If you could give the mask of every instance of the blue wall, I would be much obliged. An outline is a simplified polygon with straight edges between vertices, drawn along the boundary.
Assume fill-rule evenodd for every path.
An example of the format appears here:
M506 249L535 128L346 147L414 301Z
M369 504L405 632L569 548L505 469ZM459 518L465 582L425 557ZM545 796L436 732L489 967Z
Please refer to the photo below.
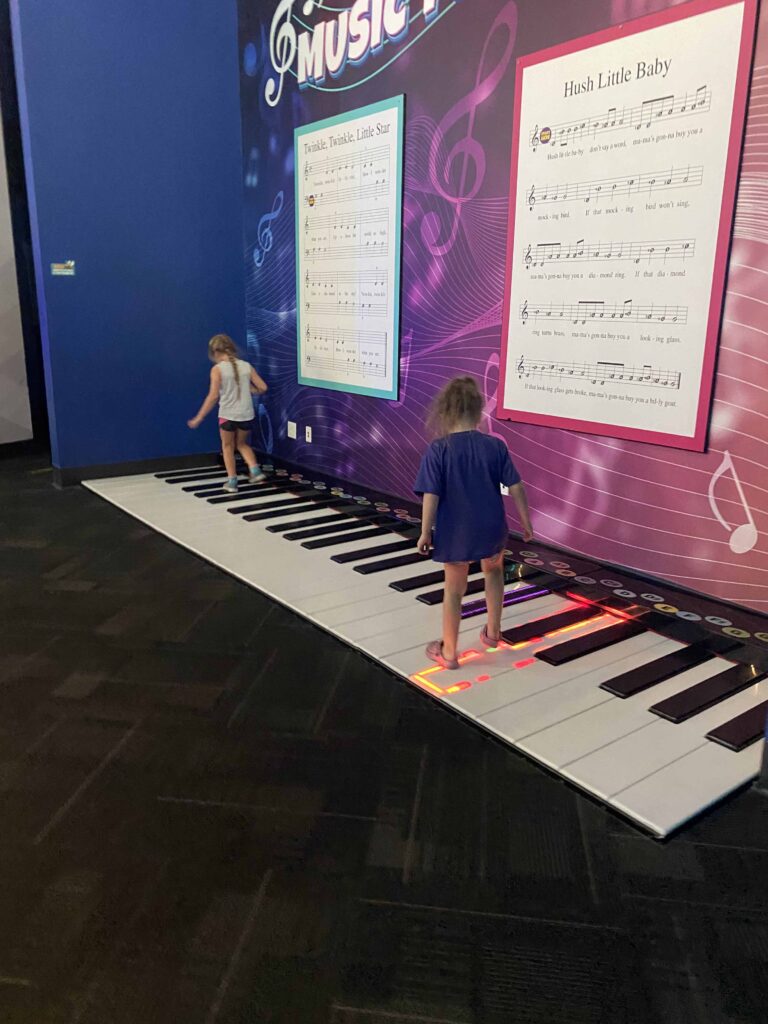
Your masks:
M215 417L195 434L186 428L207 386L206 341L216 331L226 331L245 346L241 158L236 1L224 0L137 0L133 2L13 0L14 38L38 284L54 465L64 468L95 465L214 450L216 446ZM75 278L52 278L50 262L76 259Z

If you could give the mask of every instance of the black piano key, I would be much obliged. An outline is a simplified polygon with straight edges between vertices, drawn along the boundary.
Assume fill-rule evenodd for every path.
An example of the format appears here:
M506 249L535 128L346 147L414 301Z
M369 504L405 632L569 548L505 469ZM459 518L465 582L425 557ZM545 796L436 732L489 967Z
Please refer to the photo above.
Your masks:
M241 477L239 481L238 494L247 494L293 492L315 492L315 488L311 484L272 480L259 483L255 483ZM185 491L193 490L196 498L214 497L220 495L226 495L230 493L223 490L226 480L219 482L215 489L205 488L199 486L184 488Z
M346 522L350 520L353 514L352 512L344 512L327 515L312 519L305 518L291 521L287 523L274 524L266 527L267 531L273 533L278 533L301 528L310 525L317 526L332 523ZM311 512L324 510L317 510L315 506L311 506Z
M265 512L256 512L244 515L243 520L249 522L258 522L270 519L279 518L287 514L285 509L275 509ZM290 514L316 511L322 503L317 503L310 505L302 505L291 508ZM228 512L236 514L238 510L229 509ZM333 507L342 507L333 501Z
M309 550L314 550L380 536L385 536L389 532L384 526L363 530L359 533L351 532L353 533L338 534L329 538L323 538L315 540L304 541L301 546Z
M342 564L358 561L363 561L368 558L404 551L413 547L413 540L406 539L379 546L333 555L332 560L337 563Z
M225 483L228 476L225 470L217 469L212 470L182 475L177 477L165 479L166 484L177 484L192 483L196 481L202 483L220 478Z
M444 574L443 570L437 570L390 583L389 587L399 592L406 592L439 583L444 580Z
M434 590L417 596L417 600L431 606L444 603L444 588ZM468 581L465 596L476 594L484 591L485 583L484 578ZM469 574L475 573L479 572L481 567L479 562L470 563ZM443 582L442 573L435 582Z
M682 722L749 687L763 678L768 673L761 671L750 665L733 665L724 671L673 696L652 706L649 710L660 717L677 724Z
M261 488L256 487L252 488L243 488L239 490L237 494L229 494L225 492L222 496L212 497L207 497L207 502L211 504L228 504L236 502L244 497L257 498L259 495L264 493ZM302 501L314 500L316 496L325 495L325 492L319 492L312 490L308 490L301 493L303 488L296 488L297 494L295 500ZM294 487L289 489L281 490L273 493L293 495ZM275 503L261 503L261 508L277 507Z
M555 666L565 664L578 658L601 650L647 631L641 624L631 621L620 621L589 634L556 644L544 650L537 652L536 658L548 664Z
M302 495L273 501L250 504L234 508L226 509L230 514L241 515L245 513L265 511L282 508L290 508L296 505L296 511L303 511L304 507L308 509L321 509L338 503L333 499L326 499L318 500L309 495Z
M504 608L526 602L550 595L551 591L546 588L534 584L513 590L505 591L502 603ZM483 614L487 611L487 602L483 599L476 599L461 606L461 619L463 620Z
M353 571L366 575L374 574L379 572L415 564L424 560L424 556L417 551L412 551L411 553L383 559L355 566Z
M360 519L356 521L349 521L328 526L308 528L285 534L285 538L292 541L310 539L327 536L347 530L361 529L367 526L378 525L387 521L390 517L382 515L371 519Z
M596 618L603 614L600 609L581 606L574 609L570 609L507 629L502 631L502 637L505 642L511 645L525 642L536 637L542 637L548 633L573 625L579 622Z
M154 474L155 478L160 479L171 479L180 476L187 475L195 470L186 469L184 470L173 470L158 472ZM214 472L223 473L223 467L213 464L212 465L200 468L197 472L202 473Z
M223 490L221 485L212 491L194 493L194 498L207 500L211 503L222 503L249 496L282 494L289 490L295 490L276 486L241 484L235 494ZM296 488L297 492L302 488Z
M762 739L766 726L766 719L768 715L768 699L706 734L706 738L722 745L733 751L737 752Z
M181 490L186 493L198 494L213 493L217 491L221 491L226 480L225 476L213 482L205 483L195 483L182 486ZM273 486L272 484L262 486Z
M705 662L719 654L738 646L738 641L727 641L721 644L722 649L719 653L712 642L704 640L650 662L640 667L620 674L602 683L600 688L620 698L627 698L650 688L680 673Z

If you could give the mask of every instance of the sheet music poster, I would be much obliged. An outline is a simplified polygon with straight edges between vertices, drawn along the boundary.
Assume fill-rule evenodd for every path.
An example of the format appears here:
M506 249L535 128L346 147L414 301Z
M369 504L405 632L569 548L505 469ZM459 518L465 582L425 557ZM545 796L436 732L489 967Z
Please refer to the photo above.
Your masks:
M500 417L697 450L705 446L755 19L755 0L699 0L518 61L507 281L502 345Z
M295 129L297 286L298 372L300 384L394 399L398 396L399 313L402 185L403 96Z

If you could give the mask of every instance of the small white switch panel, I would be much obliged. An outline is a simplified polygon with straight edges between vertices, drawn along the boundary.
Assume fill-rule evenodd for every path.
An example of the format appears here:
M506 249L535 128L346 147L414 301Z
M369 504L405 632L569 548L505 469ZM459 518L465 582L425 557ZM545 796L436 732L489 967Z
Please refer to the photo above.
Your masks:
M287 421L287 435L289 439L297 439L297 426L296 422L292 421Z
M307 443L312 444L312 426L305 426L305 438Z

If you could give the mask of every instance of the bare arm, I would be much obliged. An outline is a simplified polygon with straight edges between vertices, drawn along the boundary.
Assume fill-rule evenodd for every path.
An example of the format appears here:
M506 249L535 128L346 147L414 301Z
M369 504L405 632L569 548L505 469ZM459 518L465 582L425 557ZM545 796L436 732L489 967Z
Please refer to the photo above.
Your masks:
M522 528L523 538L526 542L532 540L534 536L531 521L526 492L523 483L519 482L511 486L509 490L515 504Z
M434 528L439 502L438 494L424 493L423 498L421 534L418 541L418 551L426 556L432 548L432 532Z
M252 393L259 394L263 394L267 392L268 388L267 384L265 382L253 368L251 368L250 381L251 389Z
M219 399L221 384L221 377L219 367L212 367L210 375L210 384L209 391L196 416L188 421L188 426L192 429L196 429L207 415L216 405Z

